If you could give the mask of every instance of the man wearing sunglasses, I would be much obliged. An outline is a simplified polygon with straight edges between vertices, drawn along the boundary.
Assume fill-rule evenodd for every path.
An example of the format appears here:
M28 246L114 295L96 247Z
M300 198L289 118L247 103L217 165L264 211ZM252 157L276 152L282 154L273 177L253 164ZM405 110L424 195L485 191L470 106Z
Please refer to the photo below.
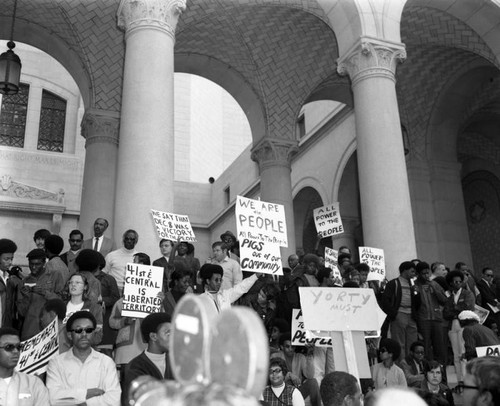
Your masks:
M466 366L466 373L463 384L458 385L457 389L462 393L463 406L496 406L500 405L500 357L480 357L469 361Z
M48 392L42 381L38 377L15 371L14 369L19 360L20 354L20 342L19 333L14 328L0 328L0 405L48 405L49 401Z
M66 325L67 334L73 345L68 351L54 358L49 362L47 370L47 379L46 383L52 404L59 402L63 399L67 399L77 405L120 405L120 398L121 392L115 364L111 358L92 349L91 344L93 334L96 328L96 321L93 315L87 311L77 311L69 318Z
M495 312L500 306L498 299L496 296L496 287L494 283L494 270L486 266L482 271L482 279L477 282L477 286L480 292L481 296L481 306L485 308L490 311L490 313L485 323L489 327L494 323L500 323L500 317L499 319L500 312Z

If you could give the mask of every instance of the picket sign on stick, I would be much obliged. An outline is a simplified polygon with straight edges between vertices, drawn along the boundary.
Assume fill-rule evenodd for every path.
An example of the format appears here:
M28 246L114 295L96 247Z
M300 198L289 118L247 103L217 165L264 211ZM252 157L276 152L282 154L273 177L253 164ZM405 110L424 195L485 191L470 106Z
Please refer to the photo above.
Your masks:
M337 279L342 280L342 276L340 271L338 267L338 251L328 247L325 247L325 267L328 268L332 269L334 277L335 278L339 278Z
M384 321L379 319L378 305L372 289L345 288L299 287L300 299L302 306L304 325L307 330L317 330L330 332L332 343L340 343L344 345L332 345L336 370L348 372L359 379L371 377L364 335L364 330L378 330Z
M152 209L151 212L153 217L153 221L160 239L168 239L174 241L180 241L195 242L196 240L195 235L192 229L189 217L186 215L175 214Z
M384 280L386 275L385 268L385 258L383 249L368 247L359 247L359 257L361 263L365 263L369 265L370 269L367 280L370 281L378 281L380 282Z
M500 345L494 345L492 346L488 346L476 347L477 356L479 357L486 356L493 356L500 357Z
M132 263L128 263L126 267L124 291L123 307L121 315L124 317L144 318L151 313L157 313L161 311L161 300L157 294L162 291L163 277L163 267L159 267Z
M340 234L344 232L344 230L339 210L339 202L336 202L313 210L313 215L318 236L321 236L321 238L330 237L334 235Z

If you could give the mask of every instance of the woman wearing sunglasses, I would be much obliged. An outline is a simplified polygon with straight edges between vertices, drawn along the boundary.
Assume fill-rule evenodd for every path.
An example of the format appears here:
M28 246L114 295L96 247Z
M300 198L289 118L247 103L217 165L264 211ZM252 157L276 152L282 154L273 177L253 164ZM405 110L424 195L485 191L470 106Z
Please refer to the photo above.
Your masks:
M269 373L269 385L264 390L261 396L260 400L264 402L267 406L304 406L305 404L304 399L300 391L292 385L285 384L285 378L288 372L288 369L285 361L280 358L272 358L270 362Z

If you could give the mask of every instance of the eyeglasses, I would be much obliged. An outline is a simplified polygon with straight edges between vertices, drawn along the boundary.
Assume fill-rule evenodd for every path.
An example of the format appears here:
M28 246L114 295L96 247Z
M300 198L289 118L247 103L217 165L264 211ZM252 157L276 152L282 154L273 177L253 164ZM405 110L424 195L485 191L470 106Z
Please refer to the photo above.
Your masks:
M269 372L270 375L274 374L278 374L282 372L282 369L280 368L276 368L274 369L270 369Z
M8 352L12 352L15 350L20 351L21 349L21 344L19 343L17 344L6 344L5 346L1 346L0 349L2 349Z
M483 276L488 277L492 277L495 275L491 274L486 274Z
M462 393L464 390L465 389L469 389L480 390L480 388L476 386L464 385L466 384L460 383L455 388L455 389L458 393Z
M76 243L81 242L83 241L80 239L72 239L68 240L72 243Z
M388 352L386 348L385 347L380 349L380 353Z
M414 354L418 355L422 355L426 352L422 351L414 351Z
M95 331L95 328L91 327L86 327L88 328L78 328L70 330L71 331L77 334L82 334L84 331L87 334L89 334Z

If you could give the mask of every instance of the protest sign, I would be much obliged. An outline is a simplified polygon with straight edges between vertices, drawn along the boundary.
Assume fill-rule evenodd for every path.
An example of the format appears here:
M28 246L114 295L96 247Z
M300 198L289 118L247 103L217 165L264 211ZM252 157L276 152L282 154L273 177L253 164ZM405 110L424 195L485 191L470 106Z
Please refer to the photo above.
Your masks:
M309 330L340 331L357 330L355 331L375 330L379 330L379 323L377 310L378 306L372 289L347 288L300 287L299 291L305 325L305 328Z
M157 297L162 288L164 267L159 267L132 263L128 263L126 267L122 316L124 317L145 318L148 314L160 312L161 300Z
M16 367L16 371L34 375L39 375L45 372L49 361L51 359L59 354L59 348L58 333L57 318L55 318L45 329L33 337L25 341L21 342L21 351L18 363Z
M490 346L476 347L477 356L479 357L486 356L493 356L500 357L500 345L493 345L495 346Z
M325 267L333 270L333 274L334 278L338 278L338 279L342 280L342 277L340 271L338 267L338 251L330 248L329 247L325 247Z
M307 344L313 344L318 347L327 347L332 346L332 340L330 336L324 337L319 336L305 329L302 315L302 311L299 309L293 309L291 326L292 332L292 345L297 346L304 346Z
M329 237L335 235L340 234L344 232L344 230L339 210L339 202L333 203L313 210L313 215L318 235L322 238Z
M374 280L377 281L383 281L385 278L385 260L384 253L383 249L374 248L370 247L359 247L359 252L360 262L365 263L369 265L370 269L367 280L370 281Z
M168 239L174 241L181 241L194 242L196 239L190 223L188 215L182 215L164 212L156 210L151 210L155 226L156 226L158 236L163 239Z
M273 244L286 247L288 246L287 235L287 231L284 206L279 204L250 199L241 196L237 196L235 209L236 215L238 239L246 239L258 241L268 244Z
M280 248L277 244L265 244L264 242L244 239L240 241L240 265L242 271L258 272L276 275L283 275Z

